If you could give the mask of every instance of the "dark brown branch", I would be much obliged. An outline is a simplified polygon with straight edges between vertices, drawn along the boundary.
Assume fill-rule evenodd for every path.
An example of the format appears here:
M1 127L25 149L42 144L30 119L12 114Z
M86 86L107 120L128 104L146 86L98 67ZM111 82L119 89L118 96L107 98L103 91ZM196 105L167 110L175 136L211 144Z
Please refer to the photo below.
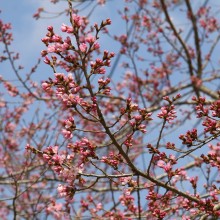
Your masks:
M185 0L188 10L190 19L191 20L194 33L194 43L196 48L197 58L197 75L200 79L201 78L202 72L202 57L200 45L200 41L198 33L197 22L196 24L197 20L194 14L190 3L189 0Z

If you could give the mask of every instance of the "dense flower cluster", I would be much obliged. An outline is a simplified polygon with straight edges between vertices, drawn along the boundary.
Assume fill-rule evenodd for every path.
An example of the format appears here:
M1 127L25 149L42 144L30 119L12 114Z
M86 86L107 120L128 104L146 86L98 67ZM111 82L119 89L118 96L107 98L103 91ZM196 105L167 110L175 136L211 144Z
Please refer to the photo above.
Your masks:
M172 103L181 97L179 93L178 95L171 100L170 99L168 96L164 97L163 99L167 101L169 104L168 106L164 106L161 108L161 112L157 115L159 118L162 118L169 123L170 123L176 118L176 114L175 107Z
M204 162L211 165L211 166L216 167L219 169L220 169L220 143L217 143L217 145L210 145L210 150L208 154L207 155L207 156L203 154L201 156Z
M190 1L164 0L155 1L151 0L126 1L122 4L115 4L111 9L113 14L115 7L124 7L119 9L119 25L106 29L112 22L109 18L93 25L89 25L89 20L95 12L105 5L110 6L111 2L103 0L91 1L69 1L64 2L68 8L64 11L50 14L46 9L40 7L33 17L39 20L43 15L54 16L68 15L68 20L60 26L60 33L52 26L48 26L46 36L41 39L45 47L41 54L45 64L52 69L53 75L39 84L33 81L33 75L40 62L23 75L23 67L18 64L20 55L11 50L12 43L11 25L0 20L0 36L1 52L0 61L10 65L10 71L15 75L9 80L10 74L0 78L3 92L0 93L0 165L1 169L0 186L0 219L14 218L35 219L47 218L60 219L131 219L218 219L220 215L219 177L220 167L220 94L218 86L219 74L215 52L219 39L219 22L212 9L201 3L194 4ZM178 25L175 19L176 13L171 14L177 8L190 30L188 35L184 26ZM94 6L87 16L80 16L83 9L90 10L90 6ZM61 0L50 0L55 4L62 4Z
M117 169L118 164L122 162L123 162L122 156L120 154L116 155L114 155L114 152L110 152L109 155L110 156L103 156L101 160L103 162L110 165L111 166L115 169Z
M180 140L182 140L182 144L184 144L188 146L188 147L192 146L194 141L196 141L198 137L197 133L197 129L193 129L192 131L187 131L187 132L184 136L182 133L179 137Z

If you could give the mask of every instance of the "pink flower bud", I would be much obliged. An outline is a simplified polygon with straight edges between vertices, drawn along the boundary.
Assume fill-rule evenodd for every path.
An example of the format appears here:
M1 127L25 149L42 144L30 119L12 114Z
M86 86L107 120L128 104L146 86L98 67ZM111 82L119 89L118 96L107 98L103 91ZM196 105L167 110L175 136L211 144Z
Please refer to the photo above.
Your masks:
M85 53L87 50L87 45L85 43L81 43L83 44L80 44L79 49L80 47L81 52Z

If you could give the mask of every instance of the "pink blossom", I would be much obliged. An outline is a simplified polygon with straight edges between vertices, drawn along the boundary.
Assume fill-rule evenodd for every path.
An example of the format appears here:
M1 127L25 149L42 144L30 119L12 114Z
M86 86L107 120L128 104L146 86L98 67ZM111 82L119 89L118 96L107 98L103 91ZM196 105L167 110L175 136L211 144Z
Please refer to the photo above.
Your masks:
M90 35L86 36L85 41L90 44L94 43L96 39L93 35L89 34Z
M148 131L145 129L146 127L147 126L142 124L138 126L137 129L143 133L146 133Z
M50 64L50 60L46 55L44 61L46 64Z
M76 14L73 14L72 17L73 22L75 26L79 28L82 24L83 22L81 17Z
M106 0L97 0L97 3L103 5L106 3Z
M65 25L67 24L62 24L61 29L62 32L73 33L73 28L70 26Z
M97 42L96 41L93 45L93 49L96 50L98 50L100 47L99 43Z
M62 32L66 32L68 28L68 26L64 24L62 24L61 29Z
M81 51L81 52L85 53L87 50L87 45L85 43L81 43L79 47Z
M58 192L61 197L63 197L67 196L66 187L60 184L59 184L57 188Z
M45 91L50 89L51 87L52 86L48 83L44 82L42 83L42 87Z
M101 74L105 74L106 71L105 68L101 67L99 68L97 68L95 72L96 73Z
M52 213L57 219L61 219L63 215L62 210L61 212L63 205L60 203L51 202L46 208L46 210L48 213Z
M161 108L161 112L157 115L159 118L162 118L170 123L176 118L176 111L173 110L175 109L174 105L170 105L172 106L167 107L169 106L165 106Z
M54 43L55 42L62 43L62 37L58 35L54 34L51 39Z
M166 163L162 160L159 160L157 163L158 166L162 168L164 168L165 164Z
M72 132L68 130L64 129L62 131L63 136L68 139L71 139L73 136Z

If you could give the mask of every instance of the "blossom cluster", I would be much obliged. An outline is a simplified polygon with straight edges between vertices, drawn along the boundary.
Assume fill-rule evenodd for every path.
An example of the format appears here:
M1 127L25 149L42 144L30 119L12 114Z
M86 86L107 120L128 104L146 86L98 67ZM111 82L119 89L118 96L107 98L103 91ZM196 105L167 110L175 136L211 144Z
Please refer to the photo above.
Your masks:
M201 26L207 33L207 37L208 37L208 33L212 33L216 31L219 27L219 25L218 21L215 17L211 16L210 15L210 9L206 7L202 6L204 7L200 7L197 13L199 19L199 23Z
M206 133L210 133L211 135L215 134L219 134L220 120L219 121L220 115L220 101L218 100L214 101L210 106L206 107L206 99L203 97L198 98L198 100L196 97L192 97L193 101L195 101L197 105L196 106L197 117L200 118L204 118L202 125L204 126L204 132Z
M10 96L14 97L18 95L19 91L18 91L17 87L13 86L12 84L6 81L3 81L4 85L8 92ZM0 80L1 82L1 78Z
M168 214L165 210L166 207L169 207L169 198L173 197L171 192L166 193L166 195L164 196L160 194L155 192L153 188L154 187L150 187L148 194L146 197L146 198L149 202L149 206L150 212L147 216L149 218L155 219L153 218L156 217L158 219L162 219Z
M52 92L52 87L56 87L56 93L55 93L57 98L62 101L65 106L69 107L73 107L82 102L82 99L77 95L76 95L81 89L81 87L74 81L73 76L70 72L67 77L66 75L65 77L64 73L55 73L55 78L54 80L50 79L49 80L42 83L42 88L49 94L53 93Z
M173 102L180 98L181 97L180 94L177 94L176 96L172 98L172 100L167 96L163 98L163 99L169 103L169 105L165 106L164 105L161 109L161 112L157 115L158 117L163 119L169 123L171 123L177 116L176 117L175 105L174 107Z
M110 95L111 88L108 86L107 86L110 82L111 81L110 78L105 79L105 80L102 78L101 77L98 81L99 87L98 93L104 94L106 95Z
M2 42L7 45L10 45L12 40L13 40L12 35L13 34L9 32L12 28L11 24L9 23L4 23L1 19L0 22L0 42Z
M141 131L142 133L146 133L146 122L147 122L153 119L151 117L152 113L147 111L148 110L144 108L140 108L136 103L133 103L131 98L128 98L126 101L126 108L121 108L121 112L122 114L126 114L129 120L129 124L131 125L133 132L137 131ZM126 140L125 142L127 146L131 145L132 137L131 135L128 135Z
M120 154L116 155L115 156L114 152L110 152L108 156L103 156L101 160L103 162L111 166L115 169L117 169L119 164L122 162L123 162L122 156Z
M91 61L91 64L90 62L91 69L90 74L105 74L106 71L104 67L106 66L109 67L110 65L111 58L115 57L114 56L114 53L109 53L109 52L105 50L103 56L103 58L101 59L97 58L95 61Z
M80 160L80 164L81 164L85 163L89 161L89 158L98 159L98 156L96 154L95 149L96 151L96 146L90 141L86 138L85 137L80 140L81 141L77 141L73 144L74 143L69 143L67 147L74 153L79 155Z
M187 132L184 136L182 133L179 137L180 140L182 140L182 144L187 145L189 147L191 147L192 146L194 141L196 141L198 137L197 133L197 129L193 128L195 129L192 129L192 131L187 131Z
M64 121L64 126L66 127L62 130L62 134L63 134L65 138L70 139L74 136L73 135L72 132L74 131L76 127L74 122L74 118L72 117L70 117Z
M201 157L205 163L209 164L213 167L217 167L219 171L220 169L220 144L219 142L215 145L209 145L210 149L210 150L207 155L207 156L203 154L202 153Z
M131 212L133 214L137 214L138 212L138 208L139 207L135 206L134 202L134 198L131 194L131 192L132 188L128 188L124 190L122 195L119 198L120 203L126 208L125 211L125 212L129 212L127 213Z

